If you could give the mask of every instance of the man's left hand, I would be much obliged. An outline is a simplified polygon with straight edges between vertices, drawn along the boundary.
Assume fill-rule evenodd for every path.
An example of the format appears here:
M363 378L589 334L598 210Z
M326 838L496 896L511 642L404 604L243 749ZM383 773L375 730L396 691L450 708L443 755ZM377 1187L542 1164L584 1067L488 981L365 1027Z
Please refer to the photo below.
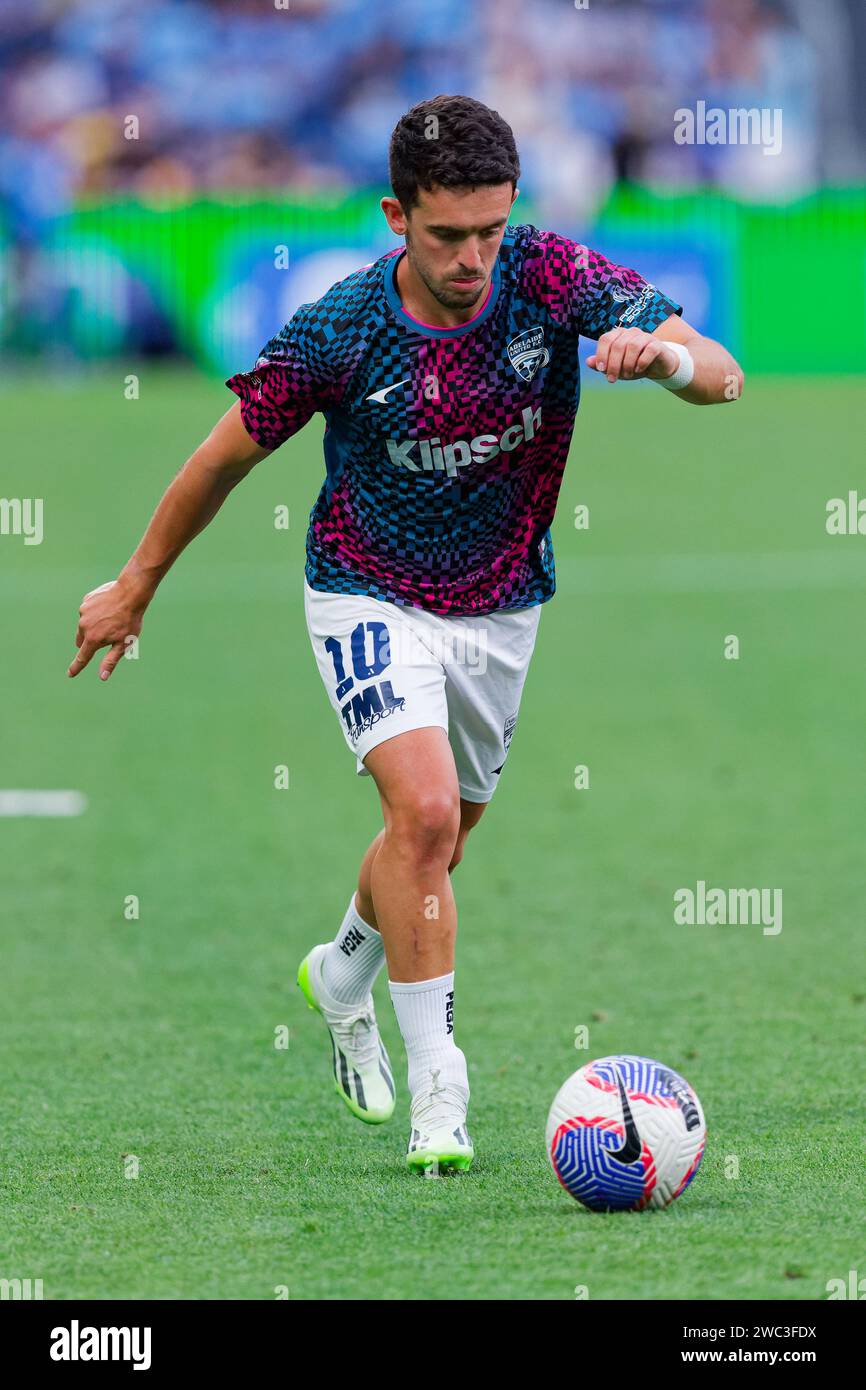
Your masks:
M628 328L616 328L605 333L598 339L596 350L587 360L587 366L605 375L608 382L646 378L661 380L670 377L679 367L679 355L660 338L636 327Z

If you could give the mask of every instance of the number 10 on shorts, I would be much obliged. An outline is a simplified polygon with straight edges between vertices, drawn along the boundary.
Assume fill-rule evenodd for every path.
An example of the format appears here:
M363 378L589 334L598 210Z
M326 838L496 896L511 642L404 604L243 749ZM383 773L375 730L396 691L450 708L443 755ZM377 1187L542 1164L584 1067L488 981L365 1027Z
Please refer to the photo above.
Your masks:
M380 719L405 706L405 698L394 694L391 681L374 681L391 664L390 641L387 624L378 620L356 624L349 637L349 651L353 675L347 674L343 642L332 635L323 644L334 666L335 698L339 702L358 686L367 684L342 705L339 711L353 741ZM371 644L371 655L368 661L367 647L368 637Z

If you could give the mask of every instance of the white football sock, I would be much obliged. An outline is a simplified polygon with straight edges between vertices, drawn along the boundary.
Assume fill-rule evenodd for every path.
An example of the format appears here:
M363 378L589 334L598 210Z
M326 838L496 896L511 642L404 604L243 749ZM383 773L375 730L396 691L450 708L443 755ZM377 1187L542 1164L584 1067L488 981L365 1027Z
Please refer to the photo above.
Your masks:
M335 1002L349 1006L362 1004L370 993L376 977L384 962L384 949L380 933L361 918L355 906L355 895L353 891L345 916L334 941L322 960L322 979L325 989Z
M388 982L391 996L408 1059L408 1085L412 1096L429 1084L430 1069L440 1070L440 1083L459 1086L469 1093L468 1079L465 1055L455 1044L453 1028L454 972L422 982Z

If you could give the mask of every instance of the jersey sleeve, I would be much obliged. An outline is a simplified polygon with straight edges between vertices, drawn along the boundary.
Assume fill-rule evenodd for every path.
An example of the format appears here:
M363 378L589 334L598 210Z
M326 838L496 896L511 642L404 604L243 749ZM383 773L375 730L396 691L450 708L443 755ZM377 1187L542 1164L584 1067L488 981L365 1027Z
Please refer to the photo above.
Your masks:
M607 331L619 327L637 327L650 332L671 315L682 313L682 307L635 271L612 262L599 252L572 240L552 233L540 233L539 279L554 315L585 337L596 340Z
M302 305L288 323L263 347L252 370L234 374L224 384L240 398L242 421L251 438L262 448L274 450L302 428L316 412L327 408L332 399L333 380L327 357L317 339L306 311L312 306Z

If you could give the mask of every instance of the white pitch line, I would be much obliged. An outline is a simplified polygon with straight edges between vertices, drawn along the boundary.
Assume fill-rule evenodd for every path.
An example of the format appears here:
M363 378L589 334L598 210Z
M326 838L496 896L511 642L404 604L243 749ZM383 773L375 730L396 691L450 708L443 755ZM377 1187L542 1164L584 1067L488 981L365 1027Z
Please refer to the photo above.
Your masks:
M82 814L87 808L87 798L82 792L71 790L0 790L0 817L74 817Z

